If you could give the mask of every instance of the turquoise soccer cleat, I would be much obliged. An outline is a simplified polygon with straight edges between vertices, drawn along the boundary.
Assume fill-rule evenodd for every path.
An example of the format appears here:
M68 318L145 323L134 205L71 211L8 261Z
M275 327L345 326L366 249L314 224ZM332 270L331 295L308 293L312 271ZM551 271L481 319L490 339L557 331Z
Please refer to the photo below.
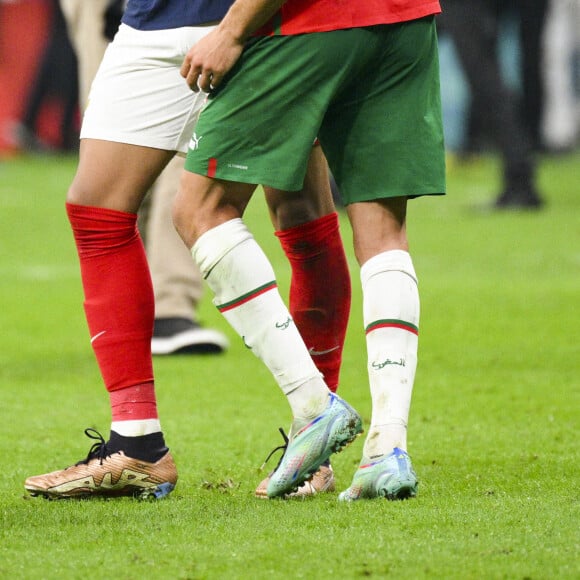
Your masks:
M270 498L283 496L297 490L332 454L341 450L355 439L362 431L362 420L356 411L336 394L330 392L328 405L324 412L292 435L279 465L271 477L267 487L267 496Z
M339 501L354 501L360 499L385 498L391 500L400 500L416 496L418 484L417 477L413 469L409 455L403 450L399 448L394 448L393 452L380 460L369 462L363 461L354 476L351 486L339 495Z

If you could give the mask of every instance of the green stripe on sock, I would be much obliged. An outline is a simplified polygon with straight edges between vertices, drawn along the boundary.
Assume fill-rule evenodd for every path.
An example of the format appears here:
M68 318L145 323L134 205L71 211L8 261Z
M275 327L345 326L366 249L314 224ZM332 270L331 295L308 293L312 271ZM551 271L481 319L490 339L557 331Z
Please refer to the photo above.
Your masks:
M419 331L417 326L409 322L397 319L383 319L372 322L368 325L365 330L365 335L377 329L382 328L399 328L410 332L414 334L418 335Z

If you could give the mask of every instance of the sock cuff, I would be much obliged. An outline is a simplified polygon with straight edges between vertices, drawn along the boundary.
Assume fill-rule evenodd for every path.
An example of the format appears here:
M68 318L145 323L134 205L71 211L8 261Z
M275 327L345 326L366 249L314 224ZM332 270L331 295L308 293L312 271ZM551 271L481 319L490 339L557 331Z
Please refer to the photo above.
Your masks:
M119 250L136 242L141 243L140 236L137 226L137 214L130 213L104 208L71 204L67 202L66 209L68 217L77 246L80 258L95 258L106 252Z
M137 218L137 214L106 208L82 205L66 202L66 211L70 221L88 219L101 221L102 222L119 223L123 222L129 224L136 223Z
M389 250L376 255L365 262L362 266L360 272L360 276L363 288L372 277L382 272L395 271L399 271L407 275L417 283L418 281L414 268L410 254L403 250Z
M200 236L191 249L192 256L197 263L199 267L204 279L208 277L212 270L222 258L238 245L253 238L251 233L240 218L235 218L217 226L209 230Z
M337 212L333 212L324 216L296 226L282 230L276 231L275 234L279 239L282 246L287 253L298 255L302 255L313 246L315 247L330 236L334 237L339 231L339 221ZM297 242L301 242L308 239L309 245L296 247L293 244Z

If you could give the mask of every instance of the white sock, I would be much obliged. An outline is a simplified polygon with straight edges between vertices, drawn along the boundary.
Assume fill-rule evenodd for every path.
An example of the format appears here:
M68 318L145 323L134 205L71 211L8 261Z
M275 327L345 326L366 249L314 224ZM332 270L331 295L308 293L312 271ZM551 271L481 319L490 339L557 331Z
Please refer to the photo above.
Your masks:
M114 431L120 435L128 437L134 437L152 434L161 431L160 423L159 419L149 419L145 420L112 421L111 430Z
M410 255L403 250L392 250L376 255L361 267L361 279L363 291L363 311L368 357L368 369L372 402L372 418L363 453L368 460L389 454L396 447L407 450L407 425L417 361L419 313L419 297L416 276Z
M275 279L275 275L269 261L241 219L233 219L205 232L192 247L192 254L209 286L215 295L214 303L243 340L245 345L264 362L287 397L295 417L313 418L321 413L327 405L329 391L311 358L288 310L280 296Z

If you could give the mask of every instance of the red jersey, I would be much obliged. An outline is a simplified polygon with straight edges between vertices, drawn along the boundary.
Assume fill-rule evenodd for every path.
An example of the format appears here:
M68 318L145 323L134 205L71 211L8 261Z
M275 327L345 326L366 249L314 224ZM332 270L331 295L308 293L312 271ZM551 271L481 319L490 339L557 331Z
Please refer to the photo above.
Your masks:
M292 35L306 33L319 32L394 23L418 19L423 17L441 12L439 0L288 0L279 11L267 24L257 31L255 35Z

